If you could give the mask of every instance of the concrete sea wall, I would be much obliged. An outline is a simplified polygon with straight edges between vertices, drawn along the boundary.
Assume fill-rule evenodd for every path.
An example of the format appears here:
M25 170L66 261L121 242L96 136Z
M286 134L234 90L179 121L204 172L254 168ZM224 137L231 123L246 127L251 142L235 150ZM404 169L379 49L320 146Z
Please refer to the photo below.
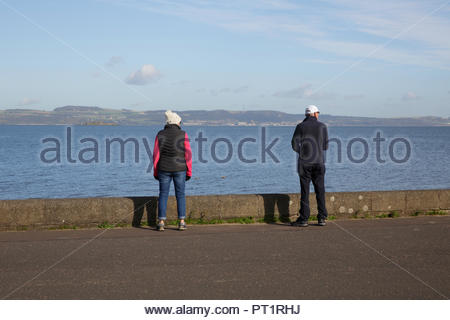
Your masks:
M9 200L0 200L0 230L21 230L72 227L94 227L100 224L130 224L137 226L146 221L152 224L156 220L158 197L123 197L116 198L45 199ZM434 210L445 211L450 210L450 189L443 190L422 190L327 193L326 198L329 215L338 218L365 217L381 215L388 215L403 216L429 212ZM227 219L243 217L263 218L269 221L275 218L285 221L297 218L299 207L299 194L250 194L248 195L223 195L187 196L187 217L194 219ZM176 200L170 196L167 211L168 219L176 219ZM310 199L312 217L317 213L315 197L313 192Z

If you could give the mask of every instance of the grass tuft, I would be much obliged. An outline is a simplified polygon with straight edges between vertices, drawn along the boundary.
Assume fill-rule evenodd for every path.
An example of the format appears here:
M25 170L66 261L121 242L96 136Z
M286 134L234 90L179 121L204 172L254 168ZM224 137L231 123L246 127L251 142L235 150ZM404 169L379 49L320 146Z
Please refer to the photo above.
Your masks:
M395 218L400 217L400 215L398 211L391 211L388 215L389 218Z
M103 222L97 226L99 227L97 228L104 229L110 229L115 227L115 225L111 224L110 224L107 222Z
M417 211L413 213L411 213L411 216L428 215L428 216L441 215L448 215L448 212L440 210L431 210L429 211L424 212L420 211Z
M439 210L432 210L427 212L426 211L425 215L446 215L447 213L443 211Z

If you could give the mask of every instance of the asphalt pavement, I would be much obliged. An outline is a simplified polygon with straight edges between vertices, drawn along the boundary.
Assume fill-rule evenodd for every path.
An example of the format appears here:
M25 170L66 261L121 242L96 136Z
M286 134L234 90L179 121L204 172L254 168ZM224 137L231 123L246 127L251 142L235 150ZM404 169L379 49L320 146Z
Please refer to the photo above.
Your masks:
M46 231L0 232L0 299L448 299L450 292L449 268L450 264L450 216L431 216L413 218L336 220L323 227L311 225L307 229L280 224L225 225L196 225L183 232L170 228L162 233L149 228L99 229Z

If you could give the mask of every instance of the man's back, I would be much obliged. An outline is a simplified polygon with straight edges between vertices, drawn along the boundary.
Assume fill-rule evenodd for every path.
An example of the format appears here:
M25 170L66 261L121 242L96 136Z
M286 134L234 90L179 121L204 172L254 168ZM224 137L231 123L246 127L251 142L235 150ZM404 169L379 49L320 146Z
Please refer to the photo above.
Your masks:
M311 105L306 108L305 113L306 117L303 122L297 125L291 143L294 150L299 154L298 163L298 172L300 180L301 198L299 217L293 224L295 226L304 227L308 226L308 221L310 217L309 195L311 182L313 183L317 202L317 217L319 226L325 226L328 213L326 208L324 176L326 171L325 164L325 152L328 148L328 133L326 125L318 120L320 111L316 106Z
M304 163L319 164L323 164L325 160L324 151L328 149L328 133L326 125L312 116L307 116L304 121L297 125L291 142L293 150L299 153L299 160Z

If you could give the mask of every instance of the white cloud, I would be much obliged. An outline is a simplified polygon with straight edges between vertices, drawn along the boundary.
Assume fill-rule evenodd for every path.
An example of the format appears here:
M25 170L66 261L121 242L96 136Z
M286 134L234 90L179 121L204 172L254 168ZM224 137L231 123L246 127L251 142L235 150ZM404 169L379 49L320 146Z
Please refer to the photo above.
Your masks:
M123 63L124 61L123 57L119 56L113 56L104 64L108 67L114 67L116 65Z
M124 5L159 14L175 16L191 21L204 23L221 27L227 29L242 32L260 32L275 33L273 32L286 33L307 34L313 36L324 34L320 29L313 26L315 20L304 14L301 20L289 13L293 11L297 12L306 6L294 3L291 1L267 1L237 0L219 1L185 0L159 1L145 1L137 2L133 0L108 0L113 3Z
M343 56L364 57L376 50L369 58L382 60L397 64L406 64L450 70L450 37L446 36L450 33L450 21L445 13L445 3L439 0L419 1L398 0L398 1L381 0L369 3L356 0L325 0L333 6L332 16L345 25L342 31L348 37L345 39L329 37L311 39L306 43L321 51L332 52ZM363 39L358 41L347 39L359 39Z
M447 4L440 0L418 1L403 0L391 1L385 0L370 4L365 3L357 0L332 0L333 3L339 3L341 8L336 15L341 19L346 19L350 21L358 31L388 39L395 36L399 35L399 40L412 40L416 45L420 42L431 45L436 48L450 47L450 38L446 36L450 31L450 22L445 14L441 14Z
M156 81L161 78L161 74L153 65L147 64L148 65L143 65L140 69L136 71L131 73L125 80L126 83L134 85L143 85Z
M315 49L326 52L330 52L343 57L351 57L356 59L362 62L367 59L374 59L395 64L412 65L431 67L450 70L450 58L441 59L436 56L441 53L428 51L421 54L420 53L401 50L397 48L393 49L389 47L383 47L381 43L377 43L348 41L328 40L313 38L315 39L308 39L304 38L299 40L306 45ZM448 64L443 62L446 59L448 60Z
M402 100L405 101L413 101L420 100L420 97L416 94L413 92L409 92L405 93L402 97Z
M23 98L21 101L16 104L16 106L26 106L39 103L40 101L40 100L32 98Z
M249 0L210 1L194 0L148 1L122 0L108 0L113 2L160 14L174 16L197 23L203 23L239 32L250 32L265 33L271 36L279 36L289 40L296 40L306 47L351 58L376 59L402 65L405 64L443 69L450 69L450 19L448 19L448 9L442 0L419 1L415 0L380 0L371 2L356 0L325 0L314 2L300 2L289 0L276 1L270 0L253 1ZM367 56L376 49L376 55Z
M311 84L307 83L295 88L286 90L279 91L274 93L273 96L281 98L304 99L304 98L319 99L327 99L332 98L337 96L333 93L325 92L316 92L313 88Z

